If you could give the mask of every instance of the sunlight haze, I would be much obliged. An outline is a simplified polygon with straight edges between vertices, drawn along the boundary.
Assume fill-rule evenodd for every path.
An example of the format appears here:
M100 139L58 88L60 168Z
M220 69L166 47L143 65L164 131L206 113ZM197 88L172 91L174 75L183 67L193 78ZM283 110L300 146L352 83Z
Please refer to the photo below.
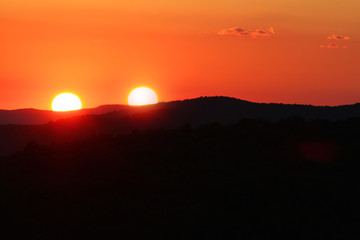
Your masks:
M12 109L28 107L47 109L51 100L58 92L71 91L81 95L85 107L93 107L105 104L126 104L128 93L135 87L141 85L152 85L161 96L161 102L204 96L229 96L257 102L277 102L322 105L339 105L360 102L360 91L358 59L360 52L359 10L360 2L356 0L304 1L295 0L211 1L152 1L144 0L126 1L98 0L86 1L76 0L56 1L34 0L36 1L16 0L0 2L0 25L1 29L0 52L0 109Z

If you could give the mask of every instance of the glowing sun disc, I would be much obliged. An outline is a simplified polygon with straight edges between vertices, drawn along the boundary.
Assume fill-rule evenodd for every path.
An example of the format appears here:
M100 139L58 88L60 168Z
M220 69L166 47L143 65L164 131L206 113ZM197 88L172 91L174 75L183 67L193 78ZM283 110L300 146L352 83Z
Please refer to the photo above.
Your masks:
M67 111L78 110L82 108L82 105L80 99L75 95L71 93L63 93L58 95L53 99L52 106L53 111Z
M156 94L152 89L145 87L140 87L131 91L130 95L129 93L128 101L129 105L139 106L142 105L154 104L158 103L158 98Z

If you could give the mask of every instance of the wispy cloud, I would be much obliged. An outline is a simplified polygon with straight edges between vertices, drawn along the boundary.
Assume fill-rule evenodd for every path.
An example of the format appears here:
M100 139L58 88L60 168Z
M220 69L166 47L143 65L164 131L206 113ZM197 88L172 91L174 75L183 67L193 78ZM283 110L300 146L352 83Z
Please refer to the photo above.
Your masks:
M338 48L348 48L346 47L348 46L344 45L341 46L336 43L332 42L329 43L325 45L320 45L321 48L333 48L331 49Z
M333 34L327 37L328 41L329 39L328 43L319 46L322 48L328 48L332 49L337 48L347 48L347 45L343 44L343 41L351 39L350 38L350 37L343 35L337 34Z
M233 28L223 29L218 32L219 35L229 35L236 36L242 38L265 38L270 37L275 34L275 32L273 28L271 27L267 29L255 29L257 30L248 29L240 27L235 27Z
M333 34L329 36L328 35L327 39L332 40L349 40L350 38L350 37L342 35Z
M322 45L319 47L324 48L339 48L338 44L334 43L335 42L331 42L326 45Z

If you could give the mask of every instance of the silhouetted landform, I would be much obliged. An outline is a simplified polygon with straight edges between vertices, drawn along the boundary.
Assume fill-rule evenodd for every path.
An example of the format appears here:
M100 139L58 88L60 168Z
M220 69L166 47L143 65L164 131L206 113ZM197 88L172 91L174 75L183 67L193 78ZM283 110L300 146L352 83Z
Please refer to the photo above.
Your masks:
M36 125L45 124L49 122L67 118L72 117L84 115L95 114L103 114L109 112L115 111L119 111L130 108L128 105L105 105L95 108L91 108L65 112L56 112L48 110L29 109L7 110L0 110L0 125L10 124L29 125Z
M305 119L324 119L335 120L344 119L355 116L360 116L360 104L336 106L335 107L325 106L297 105L292 104L262 103L256 103L228 97L200 97L200 98L178 101L168 102L164 102L149 106L137 107L131 107L127 105L104 105L96 108L67 112L57 112L42 110L31 109L9 110L0 110L0 125L9 124L34 125L45 124L51 121L72 117L86 115L95 115L104 114L110 112L117 112L117 117L122 117L133 114L155 110L161 111L166 110L177 110L177 114L182 115L192 121L198 122L202 124L209 121L214 121L226 124L234 123L241 118L260 118L272 120L277 120L291 116L299 116Z
M55 116L56 119L63 118L59 120L36 126L28 125L0 125L0 154L4 155L13 153L21 149L30 141L34 141L40 144L49 144L55 141L65 141L86 138L92 135L101 134L112 134L129 133L135 130L154 129L162 128L165 129L177 128L187 124L193 127L214 122L224 125L234 124L244 118L269 120L276 121L294 116L298 116L307 120L314 119L318 119L337 120L360 116L360 104L346 106L332 107L318 107L303 105L269 104L262 104L249 102L233 98L223 97L203 97L195 99L163 103L140 107L134 107L119 105L108 105L93 109L87 109L80 111L60 113L37 111L30 113L32 121L39 119L44 119L48 116ZM22 118L27 117L22 114ZM26 118L21 121L26 122Z
M359 234L359 219L360 119L354 118L339 121L319 120L306 121L298 116L276 121L253 119L241 119L236 124L226 125L211 123L195 127L184 125L179 128L139 130L121 134L91 133L86 138L78 139L77 124L81 123L89 132L100 123L112 125L119 122L105 115L96 117L78 118L50 124L30 129L40 136L52 131L68 140L55 139L51 144L28 143L24 149L14 155L0 158L0 203L1 217L6 220L2 227L2 237L9 231L12 237L30 237L34 239L185 239L277 239L281 236L286 239L356 239ZM156 114L143 115L130 117L119 125L152 117ZM19 135L31 130L18 128ZM190 106L196 108L197 103L189 101ZM175 114L170 111L161 114Z

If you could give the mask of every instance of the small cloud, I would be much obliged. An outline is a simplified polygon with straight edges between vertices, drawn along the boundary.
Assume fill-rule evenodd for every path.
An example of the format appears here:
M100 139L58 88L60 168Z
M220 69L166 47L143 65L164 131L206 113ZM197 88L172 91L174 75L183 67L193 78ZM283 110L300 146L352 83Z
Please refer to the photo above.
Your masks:
M332 40L349 40L350 38L351 37L340 35L333 34L329 36L328 35L327 39Z
M339 48L338 44L334 43L335 42L331 42L326 45L322 45L319 47L324 48Z
M349 40L350 38L350 37L342 35L337 34L333 34L327 37L328 41L329 42L323 45L320 45L321 48L347 48L347 45L343 44L342 41Z
M255 30L242 28L240 27L235 27L233 28L223 29L218 32L218 35L229 35L241 37L259 38L259 37L263 38L270 37L275 34L274 29L271 27L267 29L257 29Z

